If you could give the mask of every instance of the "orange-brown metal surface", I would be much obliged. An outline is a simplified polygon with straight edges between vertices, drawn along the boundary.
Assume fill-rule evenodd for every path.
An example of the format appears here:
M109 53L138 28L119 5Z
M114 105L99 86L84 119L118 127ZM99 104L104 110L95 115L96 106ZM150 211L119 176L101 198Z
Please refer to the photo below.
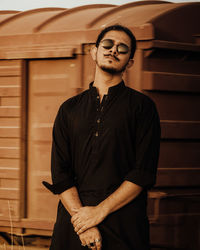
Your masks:
M22 12L12 11L0 11L0 230L10 232L11 220L15 232L24 231L29 234L33 233L46 235L51 233L56 212L57 197L53 197L41 184L42 180L50 181L50 167L51 133L54 119L59 105L68 98L84 90L93 79L95 66L90 56L90 49L93 45L99 31L110 24L119 23L129 27L135 34L137 41L134 67L129 70L123 75L127 85L148 95L156 102L161 119L162 135L157 185L149 194L149 212L151 224L151 233L152 245L168 246L177 249L197 250L199 246L198 236L200 225L199 205L200 189L199 182L200 164L200 45L199 41L200 27L200 3L172 3L164 1L140 1L119 6L97 4L78 7L72 9L56 8L45 8ZM191 234L189 228L195 228L197 233Z

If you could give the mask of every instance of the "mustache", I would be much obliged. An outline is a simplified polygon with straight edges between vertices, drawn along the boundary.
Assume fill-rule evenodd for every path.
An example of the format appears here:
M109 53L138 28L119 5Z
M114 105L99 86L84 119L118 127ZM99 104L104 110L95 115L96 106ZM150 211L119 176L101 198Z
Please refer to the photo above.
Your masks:
M104 54L104 56L106 56L113 57L115 60L120 61L119 58L114 55L108 54Z

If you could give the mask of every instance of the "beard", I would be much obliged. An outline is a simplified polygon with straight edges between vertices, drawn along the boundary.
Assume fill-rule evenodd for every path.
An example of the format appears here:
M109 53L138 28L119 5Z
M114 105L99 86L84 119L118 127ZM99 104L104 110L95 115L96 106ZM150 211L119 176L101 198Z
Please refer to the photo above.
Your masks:
M102 69L105 73L106 72L110 74L114 74L112 75L116 74L121 73L121 70L119 70L113 67L101 66L100 65L101 71Z
M117 68L110 66L102 65L98 63L98 61L96 62L99 68L105 72L109 73L110 74L114 74L112 75L117 74L119 74L125 71L126 67L128 63L128 62L122 67L121 68Z
M103 71L114 75L114 74L118 74L123 72L125 69L117 69L113 67L108 67L103 65L99 67L103 70Z

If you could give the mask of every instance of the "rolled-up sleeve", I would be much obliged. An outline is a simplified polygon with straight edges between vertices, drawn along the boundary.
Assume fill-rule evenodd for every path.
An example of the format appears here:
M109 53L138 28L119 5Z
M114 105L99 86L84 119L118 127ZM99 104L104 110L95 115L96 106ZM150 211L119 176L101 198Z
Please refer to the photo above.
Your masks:
M151 99L146 97L138 109L134 117L136 129L134 135L135 140L134 144L135 150L135 158L131 169L126 176L125 179L147 189L151 188L156 182L156 177L160 145L160 137L161 133L159 116L156 107L154 103Z
M71 162L70 149L70 143L68 127L67 115L66 108L64 111L63 105L62 105L59 110L54 123L53 130L53 136L51 156L51 168L52 180L53 184L50 184L46 182L43 182L46 188L47 188L52 192L55 194L59 194L66 190L75 185L75 180Z

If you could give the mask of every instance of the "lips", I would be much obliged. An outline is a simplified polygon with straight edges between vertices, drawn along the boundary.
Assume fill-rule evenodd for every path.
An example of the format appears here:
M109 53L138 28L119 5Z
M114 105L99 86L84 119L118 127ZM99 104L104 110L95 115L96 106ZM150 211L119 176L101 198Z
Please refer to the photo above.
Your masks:
M117 61L119 61L119 60L115 55L105 54L104 56L107 58Z

